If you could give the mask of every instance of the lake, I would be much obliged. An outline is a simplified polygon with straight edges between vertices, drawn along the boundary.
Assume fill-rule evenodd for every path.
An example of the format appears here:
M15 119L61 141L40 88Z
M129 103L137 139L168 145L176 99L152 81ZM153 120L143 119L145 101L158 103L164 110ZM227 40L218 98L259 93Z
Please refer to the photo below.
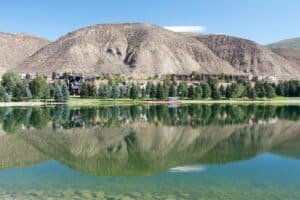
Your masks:
M167 199L198 199L209 200L258 199L264 200L269 199L300 200L300 106L296 105L285 106L277 105L232 105L214 105L149 106L93 107L78 107L72 108L62 105L51 107L0 108L0 199Z

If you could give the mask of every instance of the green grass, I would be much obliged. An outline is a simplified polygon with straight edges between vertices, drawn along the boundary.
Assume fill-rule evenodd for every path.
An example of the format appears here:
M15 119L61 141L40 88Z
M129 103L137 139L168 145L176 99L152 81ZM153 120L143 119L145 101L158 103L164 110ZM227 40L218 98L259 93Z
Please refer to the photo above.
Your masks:
M258 98L254 101L250 99L246 98L236 98L229 100L225 98L220 99L222 100L203 99L197 100L186 99L178 100L183 104L187 104L208 103L236 103L240 104L245 103L263 103L282 104L295 103L300 104L300 97L275 97L270 99L264 98ZM82 98L78 96L77 96L69 98L71 99L67 103L68 105L73 107L80 106L121 106L140 105L151 99L142 99L136 100L120 98L118 99L110 99L88 98ZM169 101L165 101L166 103Z
M143 101L141 100L123 99L125 98L119 99L108 99L90 98L83 98L75 96L76 97L71 97L69 101L68 100L67 105L74 107L79 106L125 106L134 105L138 105L142 104Z

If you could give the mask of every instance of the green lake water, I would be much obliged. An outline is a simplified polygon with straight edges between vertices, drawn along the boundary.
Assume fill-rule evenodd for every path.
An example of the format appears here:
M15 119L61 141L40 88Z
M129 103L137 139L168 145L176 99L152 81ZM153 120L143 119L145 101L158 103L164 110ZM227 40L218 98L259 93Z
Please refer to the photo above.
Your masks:
M23 108L0 108L0 199L141 199L201 199L205 200L230 199L264 199L300 200L300 106L240 105L221 105L150 106L108 107L91 108L87 107L70 108L66 106Z

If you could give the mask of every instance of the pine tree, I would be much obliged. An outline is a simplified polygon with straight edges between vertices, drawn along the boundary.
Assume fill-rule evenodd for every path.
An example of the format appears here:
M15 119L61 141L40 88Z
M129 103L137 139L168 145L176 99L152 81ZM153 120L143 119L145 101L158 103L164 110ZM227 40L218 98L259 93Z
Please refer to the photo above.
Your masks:
M147 90L143 88L141 91L141 97L144 98L147 96L146 91Z
M267 98L271 98L275 97L276 93L275 95L275 89L269 84L265 84L264 88L265 86L265 95Z
M62 97L63 101L68 101L70 98L69 88L68 88L67 84L63 84L61 87L61 89Z
M55 81L53 85L55 93L54 91L54 97L55 101L60 102L64 101L63 100L63 96L60 85L59 85L57 81Z
M114 98L115 99L119 97L120 93L119 88L115 85L112 86L111 94L111 98Z
M212 89L211 95L212 99L213 99L217 100L221 98L221 94L219 89L218 86L213 86Z
M221 96L226 96L226 90L223 84L222 86L221 84L220 88L220 92Z
M156 88L154 84L151 84L150 93L149 92L149 97L152 99L156 98Z
M264 97L265 97L265 90L264 85L261 81L257 81L255 84L255 89L257 96L261 98Z
M250 99L255 100L256 98L256 92L254 88L251 87L247 89L247 97Z
M98 90L98 96L101 98L109 98L109 89L107 84L100 84Z
M132 82L130 89L130 98L133 99L137 99L138 97L138 90L137 86L133 83Z
M177 93L176 95L176 88L174 84L171 84L170 89L169 87L169 92L168 96L171 97L176 97Z
M95 85L95 84L90 83L90 85L88 82L88 96L91 97L96 97L97 95L97 89Z
M200 84L197 84L196 88L195 89L195 98L197 99L201 99L203 94L202 88Z
M192 86L191 84L188 88L188 98L193 99L194 99L195 91L193 84Z
M177 89L177 93L179 97L187 97L188 95L188 87L186 82L180 82Z
M146 89L146 94L149 98L150 96L151 89L154 84L151 82L147 82Z
M164 98L164 89L162 85L160 84L162 83L158 83L157 85L156 92L156 98L159 100L163 100Z
M208 98L211 96L211 89L209 85L210 84L205 83L201 85L202 89L203 96L202 97L207 99Z

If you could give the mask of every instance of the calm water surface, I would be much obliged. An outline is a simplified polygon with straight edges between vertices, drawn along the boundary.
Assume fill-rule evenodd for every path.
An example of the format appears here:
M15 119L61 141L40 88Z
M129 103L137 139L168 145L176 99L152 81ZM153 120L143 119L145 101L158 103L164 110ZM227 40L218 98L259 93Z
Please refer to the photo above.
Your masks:
M143 106L92 108L84 107L72 108L65 106L25 108L0 108L0 199L205 199L209 200L220 199L267 199L300 200L300 106L212 105L190 105L188 106Z

